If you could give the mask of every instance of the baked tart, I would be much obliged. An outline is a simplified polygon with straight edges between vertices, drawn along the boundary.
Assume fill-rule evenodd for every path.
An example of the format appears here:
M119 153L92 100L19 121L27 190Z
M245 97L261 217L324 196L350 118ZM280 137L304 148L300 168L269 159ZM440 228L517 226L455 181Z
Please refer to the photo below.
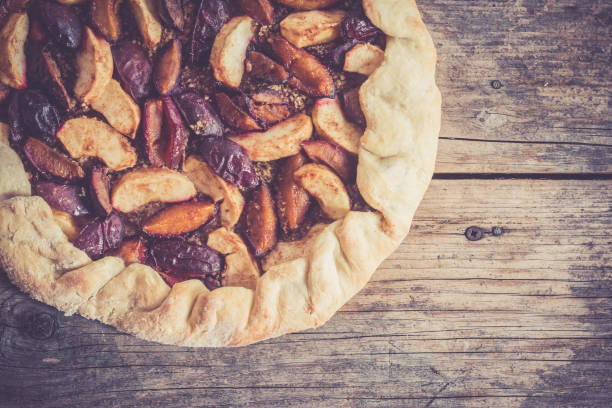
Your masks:
M170 0L25 0L0 5L0 207L0 263L12 282L29 295L68 314L78 313L147 340L176 345L212 347L241 345L322 325L367 282L379 264L395 250L408 233L413 215L433 175L441 113L441 97L435 83L436 49L413 0L208 0L192 1Z

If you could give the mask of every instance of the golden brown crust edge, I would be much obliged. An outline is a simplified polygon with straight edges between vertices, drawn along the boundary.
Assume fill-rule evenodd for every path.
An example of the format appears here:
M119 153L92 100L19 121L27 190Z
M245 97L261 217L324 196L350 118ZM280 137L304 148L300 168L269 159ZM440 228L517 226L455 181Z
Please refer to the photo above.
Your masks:
M258 279L255 290L239 287L223 287L211 292L199 281L193 280L180 283L170 289L155 271L148 266L133 264L127 267L119 258L109 257L93 262L81 251L72 246L53 219L49 206L40 197L29 197L26 188L15 189L0 183L0 197L18 196L0 202L0 264L14 283L35 298L69 314L76 313L111 325L141 338L162 343L201 347L240 346L287 333L316 327L324 323L347 301L365 285L380 263L395 250L407 233L414 213L433 174L441 114L440 94L435 84L435 49L413 0L364 0L364 9L373 22L389 36L383 64L364 84L360 91L360 99L368 124L359 154L358 185L366 201L380 213L351 212L344 218L324 227L319 227L301 243L283 244L264 261L265 274ZM0 142L0 154L5 155L16 154ZM10 172L23 179L23 170L12 166ZM404 21L404 27L391 17ZM7 171L1 161L0 170Z

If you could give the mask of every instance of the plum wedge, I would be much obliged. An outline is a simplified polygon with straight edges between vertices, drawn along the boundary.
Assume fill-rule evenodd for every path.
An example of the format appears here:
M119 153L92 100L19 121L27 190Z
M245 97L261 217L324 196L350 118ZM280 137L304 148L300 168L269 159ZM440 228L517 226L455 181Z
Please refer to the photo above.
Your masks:
M156 10L157 6L155 0L128 0L133 14L142 37L145 44L148 48L153 48L157 46L161 40L162 32L162 26L158 18Z
M266 128L288 118L292 114L292 110L286 97L280 92L268 89L266 89L250 95L250 97L246 99L246 103L250 115L261 123Z
M119 77L123 85L135 100L139 101L150 95L152 88L152 75L153 69L147 53L142 47L137 44L130 41L123 41L112 47L112 53L116 69Z
M118 16L118 9L123 0L91 0L91 20L93 25L100 34L107 40L111 42L116 42L119 38L121 33L119 17Z
M345 55L345 60L343 69L348 72L353 72L368 76L372 74L382 63L384 59L384 51L378 47L374 45L366 43L360 43L351 48Z
M265 25L274 23L275 12L273 6L269 0L238 0L239 5L245 13L254 19L259 23Z
M350 210L350 199L346 188L338 176L325 166L318 164L311 163L303 166L294 173L294 177L296 182L316 198L324 213L330 218L335 219L339 219L345 216Z
M359 88L355 88L345 91L342 95L342 107L347 119L353 122L362 128L366 128L366 122L365 117L361 108L359 97Z
M53 41L60 46L70 49L77 49L81 43L83 27L75 11L70 6L59 4L55 1L45 0L38 0L35 4L36 15Z
M140 108L131 97L127 94L116 80L111 79L102 94L91 103L91 107L102 114L111 126L121 133L133 139L134 139L140 123Z
M44 175L57 177L67 181L81 179L86 175L78 163L52 148L41 141L33 138L28 138L24 145L24 152L26 156L38 171Z
M316 140L318 141L307 141L302 144L302 146L309 158L315 162L327 165L337 173L343 181L347 183L354 182L356 169L356 161L354 156L339 146L326 141Z
M340 26L347 13L341 10L315 10L293 13L286 17L280 24L281 34L294 45L299 48L330 42L340 37Z
M277 177L277 187L276 202L278 215L281 227L286 232L293 231L299 228L306 216L310 203L310 197L306 191L294 181L294 173L307 162L303 154L298 154L293 156L286 158L281 165Z
M246 70L249 75L255 78L266 81L273 84L279 84L287 81L290 77L290 75L285 68L264 54L257 51L249 51L246 63Z
M178 109L170 97L165 96L161 98L162 104L164 124L162 128L162 136L165 140L165 148L163 153L164 163L166 167L175 170L179 168L180 164L184 158L188 139L188 131L185 125Z
M215 78L219 81L230 87L235 88L239 87L243 77L247 48L250 42L255 33L256 25L254 20L247 16L239 16L232 19L220 30L215 39L211 52L210 63L213 68Z
M14 13L9 16L8 20L0 30L0 60L0 81L12 88L21 89L25 88L27 81L26 66L25 43L28 35L29 25L28 15L25 13Z
M156 89L160 95L169 95L177 88L181 71L182 51L181 43L177 38L171 41L161 50L154 74L154 81Z
M216 208L215 204L207 201L197 201L195 202L188 202L176 204L166 208L157 213L147 220L143 227L143 231L150 235L167 237L181 235L195 230L210 220L214 215Z
M53 182L39 182L33 185L33 191L35 194L40 196L52 207L65 212L74 216L88 215L90 212L81 193L81 188L75 185L58 184Z
M243 188L247 190L251 189L259 185L259 180L254 167L248 154L243 147L229 139L211 137L207 137L202 140L200 144L200 152L204 160L211 168L214 172L226 181L232 184Z
M311 96L332 97L335 91L333 79L327 68L316 58L305 50L296 47L280 35L273 35L268 40L272 49L283 65L295 78L294 84L301 90Z
M57 136L71 156L77 159L87 157L97 157L101 160L110 168L117 171L126 169L132 167L136 164L137 158L136 152L129 142L127 138L105 123L94 118L80 117L66 121L58 133Z
M226 267L222 280L222 286L235 286L249 288L255 290L257 280L260 276L257 262L253 258L244 242L238 235L224 227L222 227L209 234L207 244L211 248L225 255Z
M161 99L151 99L146 102L144 106L143 125L143 134L145 142L145 151L150 165L154 167L161 167L164 163L163 153L164 145L164 141L162 137L163 119L163 103Z
M269 187L265 184L261 184L257 189L253 191L251 198L247 203L245 210L246 212L246 236L253 249L255 256L262 256L276 245L277 239L277 226L278 222L276 217L274 201Z
M215 173L209 165L197 156L189 156L184 163L183 170L186 175L194 184L198 192L205 194L211 198L214 202L220 202L220 215L222 225L231 228L237 223L241 215L244 205L244 199L238 187L226 181Z
M223 132L223 124L216 111L210 103L199 94L192 92L187 92L173 97L174 101L181 112L186 122L197 135L204 136L222 136Z
M221 116L229 126L239 131L248 131L261 130L261 127L253 117L246 112L231 98L226 94L222 92L218 92L215 97Z
M89 104L104 93L106 87L112 78L113 70L113 59L111 49L108 42L94 33L89 27L85 27L83 38L83 45L77 55L76 61L77 67L77 79L74 88L74 93L77 98L82 101Z
M148 203L157 201L162 202L180 202L189 200L197 193L194 185L184 174L164 168L141 168L124 174L115 184L112 191L111 198L113 208L124 213L129 213Z
M108 216L112 211L112 206L110 200L110 178L107 169L101 166L99 166L92 169L89 178L89 195L96 213L101 216Z
M162 19L167 25L175 27L177 30L182 31L184 30L186 16L183 7L182 0L160 0L159 15Z
M312 135L313 128L311 118L303 113L299 113L286 120L275 125L264 132L252 132L230 137L231 140L240 145L247 151L250 158L254 161L267 161L276 160L297 154L300 150L301 143L309 139Z
M360 139L363 133L362 129L353 123L347 120L343 112L338 99L322 98L317 101L312 111L312 117L314 125L319 136L340 146L351 153L358 154L359 151Z

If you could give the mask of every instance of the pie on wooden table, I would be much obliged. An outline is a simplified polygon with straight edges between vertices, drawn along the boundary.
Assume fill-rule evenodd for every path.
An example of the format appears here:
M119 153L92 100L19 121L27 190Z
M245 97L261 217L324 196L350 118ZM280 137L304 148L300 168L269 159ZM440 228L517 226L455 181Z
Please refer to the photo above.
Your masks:
M365 285L379 264L397 248L408 232L415 211L433 175L442 102L434 79L436 55L433 43L413 0L208 0L194 1L168 0L91 0L77 3L49 0L31 0L0 8L0 246L0 263L11 281L34 298L67 313L95 319L142 338L163 343L192 346L237 346L321 325Z

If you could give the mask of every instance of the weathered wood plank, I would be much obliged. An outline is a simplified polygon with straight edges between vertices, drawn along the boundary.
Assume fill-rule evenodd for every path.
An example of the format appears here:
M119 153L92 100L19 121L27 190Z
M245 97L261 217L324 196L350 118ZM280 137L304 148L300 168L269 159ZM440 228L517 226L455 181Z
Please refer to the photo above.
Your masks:
M147 343L80 317L64 317L50 308L28 299L0 277L0 393L4 406L118 406L128 401L130 406L158 407L178 404L182 406L453 407L579 406L606 407L612 397L612 281L610 273L612 181L435 180L418 212L410 238L381 267L367 287L321 329L298 333L239 349L198 350ZM505 231L500 237L487 234L479 241L469 242L462 233L472 224L487 229L500 225Z
M439 51L438 82L443 94L443 122L437 171L444 173L610 173L612 169L612 116L610 62L612 58L612 3L604 0L471 0L420 0L419 4Z

